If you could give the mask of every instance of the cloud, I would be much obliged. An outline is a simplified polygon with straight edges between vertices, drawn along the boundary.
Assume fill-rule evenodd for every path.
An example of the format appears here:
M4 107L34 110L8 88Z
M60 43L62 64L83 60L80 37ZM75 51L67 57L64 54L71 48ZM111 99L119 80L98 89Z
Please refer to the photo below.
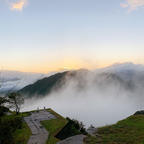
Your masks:
M144 0L125 0L125 3L121 3L121 5L120 3L121 7L126 8L128 8L130 12L131 11L136 10L136 9L144 6Z
M11 10L13 10L22 11L23 9L27 4L27 0L19 0L16 2L11 2L10 5Z
M137 110L144 109L143 100L144 102L144 96L143 98L144 91L143 87L144 87L144 65L135 65L131 63L126 63L124 64L116 64L112 66L101 69L98 69L92 72L81 71L77 71L78 73L74 76L67 75L67 79L64 79L66 83L58 90L53 89L50 94L44 97L40 96L39 95L39 99L36 95L31 99L27 99L21 111L29 111L34 110L38 108L49 107L53 109L65 117L73 118L83 122L87 127L92 124L97 127L115 123L116 122L129 116L137 111Z

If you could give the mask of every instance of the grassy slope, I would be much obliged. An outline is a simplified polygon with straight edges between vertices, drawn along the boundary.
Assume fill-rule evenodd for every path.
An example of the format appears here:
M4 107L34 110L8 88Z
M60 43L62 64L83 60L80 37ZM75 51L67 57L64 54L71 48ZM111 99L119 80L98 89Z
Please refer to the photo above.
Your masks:
M41 122L44 127L49 131L49 136L47 142L47 144L56 144L56 142L60 141L56 138L55 137L56 134L67 124L67 120L61 116L57 114L57 113L50 109L47 110L57 117L57 119L47 120L49 121L43 121Z
M49 133L49 137L47 141L47 144L56 144L57 141L60 141L58 139L54 137L67 123L67 120L52 110L50 109L47 110L58 118L56 119L44 121L41 122L44 127L48 130L50 134ZM31 136L31 132L29 128L25 122L23 122L23 125L22 129L20 129L16 130L13 136L15 141L15 144L27 144L27 142L30 136ZM30 114L28 111L27 113L23 113L19 115L24 117L29 115Z
M29 128L25 122L23 122L23 124L22 129L17 129L14 133L13 135L14 137L15 144L27 144L28 141L31 135L31 132Z
M16 144L27 144L28 141L31 135L31 131L26 123L26 122L23 121L23 124L21 129L17 129L14 133L13 135L15 143ZM22 113L18 114L22 117L25 117L31 114L28 112L24 112L26 113Z
M137 115L135 116L131 116L124 120L118 122L117 124L100 128L98 130L98 136L94 137L88 137L86 140L86 144L144 144L144 115Z
M47 144L56 144L57 141L60 141L58 139L54 137L67 123L67 120L52 110L50 109L47 110L58 118L56 119L49 120L47 121L43 121L41 122L48 131L50 132L49 137L47 141ZM17 129L13 134L14 142L16 144L27 144L27 142L29 139L31 135L31 131L25 122L23 120L22 127L21 129ZM31 112L24 112L26 113L21 113L17 116L20 117L25 117L31 114L29 113ZM9 115L3 116L8 119L16 116L15 113L11 113L13 114L8 116Z
M14 142L16 144L27 144L27 142L30 136L31 136L31 132L29 128L25 122L23 120L22 127L21 129L17 129L13 134ZM17 115L14 113L11 114L13 115L7 115L3 116L3 118L10 119L16 117ZM18 116L19 117L24 117L29 115L29 113L20 113Z

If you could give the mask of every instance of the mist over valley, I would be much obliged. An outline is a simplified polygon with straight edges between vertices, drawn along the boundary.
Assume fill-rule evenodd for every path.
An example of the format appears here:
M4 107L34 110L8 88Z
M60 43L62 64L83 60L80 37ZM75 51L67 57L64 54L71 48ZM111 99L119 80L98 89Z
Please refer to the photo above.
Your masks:
M77 119L83 122L87 127L91 124L95 126L101 126L114 123L132 114L136 111L144 108L144 103L143 105L144 97L143 95L144 91L144 66L130 63L125 63L123 64L117 64L101 69L94 70L92 71L84 69L54 73L46 74L25 73L15 72L5 72L7 71L1 73L1 84L0 92L19 91L25 98L25 102L21 110L26 111L34 110L34 109L47 107L53 109L62 115L66 117Z
M84 69L72 71L67 71L54 74L48 77L43 78L19 90L20 93L25 96L25 103L22 108L22 111L27 111L45 107L53 109L62 115L66 117L77 119L83 122L87 127L92 124L96 127L114 123L122 119L127 117L135 112L135 111L143 109L144 107L143 103L144 99L143 95L144 91L143 89L144 85L144 65L137 65L130 63L126 63L124 64L116 64L109 67L92 71L86 70Z

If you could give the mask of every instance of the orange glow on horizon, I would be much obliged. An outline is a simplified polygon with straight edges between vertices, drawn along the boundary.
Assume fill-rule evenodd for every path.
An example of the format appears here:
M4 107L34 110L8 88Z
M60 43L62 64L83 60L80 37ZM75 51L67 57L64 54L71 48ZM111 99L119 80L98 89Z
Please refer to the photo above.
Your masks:
M99 68L103 68L111 65L115 63L110 62L108 63L104 63L100 62L97 64L84 63L80 61L67 61L69 60L62 62L53 63L53 65L47 64L39 65L35 64L31 65L26 64L24 65L3 66L3 69L6 70L19 71L26 72L43 73L47 73L56 71L73 70L84 69L93 70Z
M114 59L107 58L102 60L103 59L86 59L74 57L67 56L59 58L55 57L50 58L45 56L46 57L35 58L31 57L26 59L24 58L19 57L19 62L17 57L14 59L8 59L1 61L0 62L0 67L3 67L3 70L10 70L26 72L45 73L61 71L67 70L71 70L84 69L93 70L99 68L103 68L112 65L116 63L123 63L131 61L132 62L141 64L142 62L134 60L134 61L127 59L126 58L121 61L120 59L117 61Z

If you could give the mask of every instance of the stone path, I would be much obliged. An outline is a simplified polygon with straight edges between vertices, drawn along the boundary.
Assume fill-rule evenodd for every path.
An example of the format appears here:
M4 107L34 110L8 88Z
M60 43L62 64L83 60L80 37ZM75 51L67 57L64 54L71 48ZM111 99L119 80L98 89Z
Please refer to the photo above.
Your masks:
M37 112L31 112L33 113L29 116L24 118L24 119L28 125L31 130L32 134L32 135L29 140L27 144L45 144L47 140L49 134L47 130L41 125L40 121L55 119L56 117L49 112L45 110Z
M71 137L57 143L58 144L83 144L83 141L86 136L84 135L78 135Z

